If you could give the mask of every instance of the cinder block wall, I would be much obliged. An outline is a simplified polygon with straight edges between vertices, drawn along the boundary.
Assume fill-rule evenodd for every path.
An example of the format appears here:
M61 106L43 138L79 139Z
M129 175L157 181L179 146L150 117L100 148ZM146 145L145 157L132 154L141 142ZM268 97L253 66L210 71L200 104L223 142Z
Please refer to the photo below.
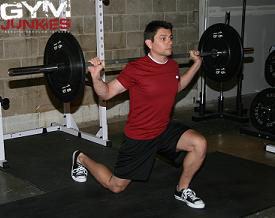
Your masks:
M44 49L47 41L52 32L48 31L44 32L30 31L30 28L23 31L5 31L0 29L0 96L10 98L10 107L8 111L3 111L4 123L4 132L11 132L47 126L52 122L63 122L63 104L56 99L51 93L47 87L42 73L30 76L12 77L8 77L8 68L15 67L37 65L43 64L43 59ZM110 0L110 6L104 6L105 55L106 59L113 59L133 57L144 55L143 46L143 32L147 23L153 20L165 20L173 23L174 27L175 49L175 53L185 52L192 48L196 48L199 40L198 31L198 0ZM80 44L84 53L86 60L96 55L96 39L95 26L96 22L95 11L95 0L71 0L71 26L70 31L76 37ZM98 119L97 104L98 100L91 87L86 86L84 96L80 96L76 101L71 103L71 109L76 122L81 123ZM117 116L128 114L128 101L127 94L117 97L107 102L108 114L108 119ZM178 102L178 106L191 103L196 91L194 86L185 97ZM43 12L38 10L38 19L52 18L50 13L48 18ZM25 10L23 19L31 19L31 15ZM6 26L6 21L1 18L0 25ZM57 6L59 0L54 0L53 3ZM116 76L107 76L107 80L111 79ZM11 3L7 0L5 0L0 3ZM31 5L31 1L27 2Z

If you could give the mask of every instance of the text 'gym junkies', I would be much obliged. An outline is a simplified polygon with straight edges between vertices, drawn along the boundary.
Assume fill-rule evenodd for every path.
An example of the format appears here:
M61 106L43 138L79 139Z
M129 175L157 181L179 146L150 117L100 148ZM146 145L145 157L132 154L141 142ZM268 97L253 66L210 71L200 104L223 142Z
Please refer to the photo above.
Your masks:
M5 3L0 5L0 11L2 19L6 22L0 26L1 30L52 30L61 29L66 30L70 28L70 21L69 17L71 17L71 13L70 0L65 1L57 7L54 6L53 3L47 0L42 1L37 1L35 5L30 5L25 1L9 4ZM31 15L29 19L23 19L23 17L26 13ZM37 12L39 11L41 12L40 16L41 18L37 19ZM49 14L51 14L55 17L49 20ZM61 18L61 13L63 15ZM43 18L44 16L47 18Z

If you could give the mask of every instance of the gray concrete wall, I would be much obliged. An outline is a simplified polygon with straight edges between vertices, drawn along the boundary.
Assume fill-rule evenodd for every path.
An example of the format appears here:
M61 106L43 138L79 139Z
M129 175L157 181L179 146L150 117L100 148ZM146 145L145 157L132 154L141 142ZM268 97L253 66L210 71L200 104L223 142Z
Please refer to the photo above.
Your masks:
M47 41L52 32L50 31L43 32L31 31L28 28L24 31L6 31L0 30L0 96L9 98L11 102L9 110L2 112L5 119L4 130L8 132L41 127L49 125L52 122L62 122L63 104L56 99L47 88L42 74L12 78L8 76L8 68L15 67L37 65L43 64L43 59L44 49ZM111 0L109 6L104 6L105 55L106 59L112 59L134 57L140 56L144 54L143 47L143 31L147 23L156 19L164 20L172 22L174 26L175 46L175 53L184 52L192 48L197 47L199 37L198 34L198 8L199 0ZM86 59L96 55L95 11L94 0L71 0L71 27L69 30L76 37L82 48ZM76 122L79 123L98 119L97 104L97 99L90 86L86 86L84 96L71 103L71 109ZM128 100L127 95L123 95L107 102L108 114L109 119L115 116L124 115L128 113ZM194 95L195 90L192 90L188 93L183 94L188 96L182 99L177 105L181 106L186 103L191 103ZM42 11L38 9L38 19L52 18L54 16L50 12L48 18ZM25 11L23 19L32 20L29 12ZM1 16L0 24L5 26L7 21L3 20ZM7 0L2 0L1 4L11 2ZM107 76L107 80L111 80L115 76ZM27 1L30 5L38 1ZM53 3L57 6L58 0L54 0Z

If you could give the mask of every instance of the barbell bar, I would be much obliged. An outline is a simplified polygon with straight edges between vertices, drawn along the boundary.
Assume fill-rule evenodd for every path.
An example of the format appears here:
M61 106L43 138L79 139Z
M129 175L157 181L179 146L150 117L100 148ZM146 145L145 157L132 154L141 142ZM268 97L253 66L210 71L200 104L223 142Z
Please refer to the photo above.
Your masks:
M62 64L50 65L44 65L32 66L16 68L10 68L8 71L9 76L13 76L28 75L42 73L50 73L57 70L60 70L61 67L65 67L65 63L60 63ZM118 64L126 64L130 62L138 59L140 57L134 57L132 58L119 59L107 60L106 59L105 64L109 65ZM206 52L200 53L199 57L227 55L227 51L209 51L211 52ZM177 54L173 54L173 56L172 56L174 59L187 58L189 57L189 53L181 53ZM254 52L254 48L244 48L244 53L252 53ZM86 68L93 65L89 62L86 62L85 65Z
M116 64L125 64L129 62L133 61L139 58L140 57L134 57L134 58L116 59L111 60L107 60L106 59L105 64L109 65ZM204 57L209 56L216 57L220 56L225 55L229 52L225 51L227 50L221 51L214 50L209 52L204 52L200 53L199 57ZM189 58L189 52L185 52L187 53L183 53L173 54L172 57L173 59L188 58ZM243 49L245 54L252 53L254 52L254 48L245 48ZM91 66L91 63L87 62L86 64L86 68L87 67Z
M135 60L139 58L137 57L135 58L131 58L119 59L107 60L106 59L105 64L109 65L116 64L125 64L127 63ZM204 57L209 56L216 57L220 56L225 55L229 52L225 51L227 50L221 51L214 50L209 52L204 52L200 53L199 57ZM190 53L188 52L189 53L185 52L187 53L183 53L173 54L172 57L173 59L188 58ZM254 52L254 48L245 48L243 49L245 54L252 53ZM86 63L86 67L91 66L91 63L87 62L89 63Z
M42 65L25 67L15 68L10 68L8 71L9 76L13 76L28 75L42 73L49 73L60 70L60 68L62 68L66 67L66 63L58 63L60 64L52 65ZM110 60L106 60L105 63L106 65L121 64L126 64L139 58L137 57L133 57L135 58L116 59ZM212 51L208 52L204 52L200 54L201 57L210 56L208 55L214 56L218 56L227 54L227 51ZM188 58L189 53L180 53L178 54L174 54L173 57L175 59L184 58ZM86 68L93 65L89 62L86 62L85 65Z
M80 93L84 91L86 68L92 64L88 63L85 63L83 52L76 38L70 32L57 32L52 34L47 43L44 52L44 64L36 66L14 68L10 68L8 71L10 76L29 75L29 74L44 73L50 88L53 92L55 96L63 102L72 102ZM240 67L243 63L243 59L244 53L250 53L254 52L254 48L243 48L241 40L238 33L230 25L220 23L210 26L203 34L200 40L199 45L200 56L203 56L203 69L205 72L206 76L215 81L224 82L230 79L239 73ZM127 58L125 59L104 60L106 65L119 64L125 64L135 60L138 58ZM188 58L189 53L182 53L180 54L174 54L172 58Z

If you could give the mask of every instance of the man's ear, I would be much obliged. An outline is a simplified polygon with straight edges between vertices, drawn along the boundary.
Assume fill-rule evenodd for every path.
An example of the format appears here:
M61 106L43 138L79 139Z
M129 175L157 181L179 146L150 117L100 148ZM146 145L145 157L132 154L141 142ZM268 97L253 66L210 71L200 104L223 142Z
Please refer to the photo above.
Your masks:
M152 47L152 41L150 39L146 39L148 40L145 40L145 43L150 50Z

